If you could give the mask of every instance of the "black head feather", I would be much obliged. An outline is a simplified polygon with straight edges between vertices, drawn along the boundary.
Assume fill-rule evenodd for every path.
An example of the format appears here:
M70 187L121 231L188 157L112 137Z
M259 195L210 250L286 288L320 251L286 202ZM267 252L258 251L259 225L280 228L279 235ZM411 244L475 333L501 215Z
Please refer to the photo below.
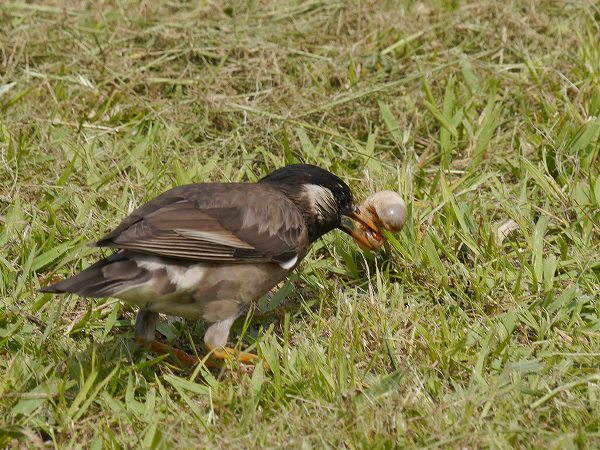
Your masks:
M311 242L340 225L341 221L341 216L351 214L355 207L352 192L345 182L335 175L317 166L306 164L295 164L283 167L272 172L258 182L261 183L269 183L287 195L298 207L303 213L309 232L309 238Z

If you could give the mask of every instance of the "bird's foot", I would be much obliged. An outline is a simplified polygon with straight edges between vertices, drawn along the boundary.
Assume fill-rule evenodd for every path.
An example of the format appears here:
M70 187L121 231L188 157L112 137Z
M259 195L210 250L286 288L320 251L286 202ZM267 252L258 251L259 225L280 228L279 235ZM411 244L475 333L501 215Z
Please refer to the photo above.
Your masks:
M149 345L151 351L158 355L168 355L173 356L183 364L187 367L191 368L197 365L200 359L193 355L191 355L184 351L172 346L168 345L156 340L152 340Z
M138 338L137 341L142 345L150 349L154 353L158 355L166 355L173 356L185 366L189 368L195 367L201 360L197 357L177 348L161 342L157 340L148 341ZM219 366L213 361L205 360L205 365L210 368L215 368Z
M235 349L228 347L218 347L212 348L208 347L211 351L211 356L216 359L221 360L235 360L243 364L250 365L255 365L262 360L265 371L270 372L270 368L264 359L259 358L256 354L248 352L239 351Z
M156 340L146 341L138 339L139 343L150 348L151 351L158 355L166 355L173 356L188 368L192 368L202 361L209 368L220 368L219 360L235 360L243 364L250 365L255 365L260 359L257 355L252 353L239 351L229 347L221 347L211 349L210 358L201 359L182 350ZM268 365L263 359L263 366L266 371L271 371Z

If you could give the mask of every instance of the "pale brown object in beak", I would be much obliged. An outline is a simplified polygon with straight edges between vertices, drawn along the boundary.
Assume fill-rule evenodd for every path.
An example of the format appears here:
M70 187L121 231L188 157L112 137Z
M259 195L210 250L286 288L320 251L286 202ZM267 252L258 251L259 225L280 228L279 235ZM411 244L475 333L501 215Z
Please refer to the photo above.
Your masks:
M379 229L384 229L395 233L400 231L406 223L407 215L407 210L405 202L398 193L391 191L381 191L372 194L364 201L360 207L365 217ZM375 250L381 247L385 243L383 238L377 239L372 233L369 227L362 227L356 230L357 237L354 238L360 246L366 250ZM366 245L363 241L367 241Z

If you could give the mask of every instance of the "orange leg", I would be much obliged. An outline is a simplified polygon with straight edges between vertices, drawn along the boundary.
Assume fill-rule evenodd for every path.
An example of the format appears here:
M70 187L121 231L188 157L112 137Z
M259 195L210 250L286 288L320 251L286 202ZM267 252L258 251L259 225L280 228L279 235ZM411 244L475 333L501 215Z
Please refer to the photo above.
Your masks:
M156 340L148 341L141 339L136 340L142 345L149 348L152 352L158 355L169 355L174 357L187 367L191 368L197 365L202 360L197 357L189 354L177 348ZM205 361L206 366L210 368L219 367L212 361Z
M136 318L136 340L143 345L158 355L168 355L173 356L181 362L184 366L191 368L195 366L203 360L198 358L172 346L163 343L154 339L156 324L158 320L158 313L144 309L140 309ZM210 351L210 359L204 359L205 365L210 368L216 368L220 367L217 360L232 359L244 364L255 364L258 360L257 355L251 353L241 352L228 347L214 346L207 345ZM236 317L232 317L224 321L213 324L211 328L218 333L226 330L225 339L226 340L229 329Z
M229 359L237 360L239 362L243 364L250 365L255 365L261 360L256 354L252 353L239 351L235 349L228 347L212 348L208 347L211 351L211 356L216 359L224 360ZM262 359L263 367L266 372L271 372L270 367L264 359Z
M241 352L229 347L223 347L225 348L211 349L210 358L203 362L209 368L219 368L220 366L216 360L232 359L245 364L255 365L259 359L256 354L245 352ZM190 368L194 367L203 360L177 348L156 340L148 342L137 339L141 344L149 347L151 351L158 355L168 355L173 356L177 359L184 365ZM265 370L270 371L269 367L263 360L263 366Z
M214 358L223 360L228 359L233 359L245 364L255 364L259 359L257 355L252 353L238 351L238 350L229 347L211 348L209 346L209 350L211 350L211 356Z

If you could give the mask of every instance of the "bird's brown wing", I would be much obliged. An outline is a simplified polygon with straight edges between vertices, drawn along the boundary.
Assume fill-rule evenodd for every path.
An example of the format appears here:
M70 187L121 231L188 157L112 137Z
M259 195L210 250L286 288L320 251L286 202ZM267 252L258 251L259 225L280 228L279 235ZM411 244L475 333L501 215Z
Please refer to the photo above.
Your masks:
M255 261L269 261L284 263L301 255L306 245L307 233L302 214L291 200L272 187L259 184L220 184L216 183L181 186L168 191L136 210L115 229L97 242L95 246L125 249L161 256L197 261L234 262Z

